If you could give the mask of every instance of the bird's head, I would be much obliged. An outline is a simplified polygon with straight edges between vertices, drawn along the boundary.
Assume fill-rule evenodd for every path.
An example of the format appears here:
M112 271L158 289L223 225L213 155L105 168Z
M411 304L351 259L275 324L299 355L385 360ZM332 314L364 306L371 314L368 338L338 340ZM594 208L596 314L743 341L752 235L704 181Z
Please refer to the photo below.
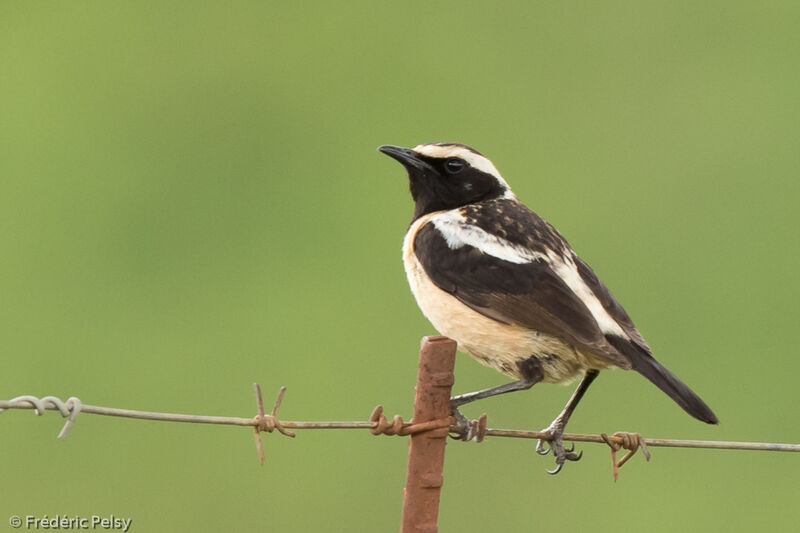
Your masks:
M514 194L491 161L475 150L465 145L450 143L420 144L412 149L389 145L382 145L378 150L402 163L409 175L411 196L415 202L414 219L431 212L456 208L469 204L499 198L514 198Z

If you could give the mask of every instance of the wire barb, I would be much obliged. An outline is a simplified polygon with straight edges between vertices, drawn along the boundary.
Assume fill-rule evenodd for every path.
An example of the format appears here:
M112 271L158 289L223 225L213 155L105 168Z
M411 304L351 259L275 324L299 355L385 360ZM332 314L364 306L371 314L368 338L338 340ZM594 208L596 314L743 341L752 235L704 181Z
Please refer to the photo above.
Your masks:
M82 403L80 399L76 397L71 397L64 403L60 398L53 396L47 396L40 398L30 395L24 395L11 399L7 408L0 408L0 414L8 408L16 408L24 407L33 408L36 415L40 416L49 408L58 410L61 414L67 420L58 435L58 439L64 439L74 423L78 415L81 411Z
M265 457L260 432L266 432L271 433L276 429L283 435L294 438L296 434L284 428L277 416L284 395L286 391L286 387L282 386L279 390L272 412L269 415L265 414L261 389L259 383L254 383L258 413L253 420L253 427L256 443L257 450L259 454L260 464L264 465Z
M640 447L648 462L651 456L644 438L639 433L617 432L610 438L604 432L599 435L611 449L612 471L615 483L618 478L619 470L635 453ZM621 460L617 462L616 453L620 448L629 450Z
M382 405L378 405L373 410L369 418L370 422L374 423L374 426L370 428L370 432L374 435L403 435L405 423L400 415L396 415L393 417L391 422L389 422L384 414Z
M450 430L460 435L453 438L466 442L475 440L476 444L482 442L487 433L487 414L483 413L478 419L468 419L464 417L460 420L457 419Z
M400 415L395 415L390 423L383 413L383 409L382 405L378 405L373 410L368 421L373 424L369 429L372 435L405 436L443 428L450 428L453 422L451 417L419 423L410 422L406 424Z
M476 442L479 443L483 441L486 435L487 427L487 423L488 417L486 413L483 413L478 419L472 421L471 430L474 436Z

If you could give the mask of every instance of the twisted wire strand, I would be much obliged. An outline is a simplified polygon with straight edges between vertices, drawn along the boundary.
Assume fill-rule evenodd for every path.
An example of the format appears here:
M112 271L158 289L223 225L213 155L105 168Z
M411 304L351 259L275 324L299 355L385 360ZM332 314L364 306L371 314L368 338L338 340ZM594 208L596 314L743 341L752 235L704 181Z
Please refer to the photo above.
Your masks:
M47 410L58 410L61 414L67 420L58 435L60 439L65 438L75 421L82 408L82 403L80 399L76 397L71 397L65 402L55 396L47 396L40 398L30 395L21 395L6 402L13 405L2 407L5 402L0 402L0 415L8 408L33 408L39 417Z
M638 433L617 432L612 436L617 438L617 440L613 440L604 433L599 434L610 448L612 467L613 481L617 481L620 468L633 456L640 447L648 462L651 457L645 439ZM616 452L620 449L628 450L621 460L617 461L617 457Z
M55 396L47 396L40 399L34 396L25 395L9 400L0 400L0 412L9 409L34 409L40 416L44 410L57 410L68 419L58 436L62 439L69 430L78 413L82 413L131 418L191 423L216 424L255 427L261 424L256 418L180 414L123 409L83 404L77 397L71 397L65 403ZM763 451L800 452L800 444L784 443L721 441L663 439L649 437L640 441L644 441L648 447L671 447ZM281 420L280 425L286 429L375 429L379 423L374 421L291 421ZM483 436L550 440L550 435L546 432L526 430L509 429L481 428ZM565 433L562 440L573 442L585 442L607 444L601 435ZM613 442L622 447L623 441L621 436L609 436ZM404 422L403 427L414 426Z

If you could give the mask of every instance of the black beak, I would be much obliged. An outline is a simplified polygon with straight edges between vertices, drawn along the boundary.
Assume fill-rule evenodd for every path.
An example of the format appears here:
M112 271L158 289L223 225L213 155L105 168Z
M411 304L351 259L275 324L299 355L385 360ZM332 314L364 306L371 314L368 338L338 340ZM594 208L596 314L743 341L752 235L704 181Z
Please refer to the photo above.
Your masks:
M392 145L382 145L377 149L381 152L389 156L398 161L408 169L416 169L422 171L434 170L428 163L427 163L419 158L418 154L412 150Z

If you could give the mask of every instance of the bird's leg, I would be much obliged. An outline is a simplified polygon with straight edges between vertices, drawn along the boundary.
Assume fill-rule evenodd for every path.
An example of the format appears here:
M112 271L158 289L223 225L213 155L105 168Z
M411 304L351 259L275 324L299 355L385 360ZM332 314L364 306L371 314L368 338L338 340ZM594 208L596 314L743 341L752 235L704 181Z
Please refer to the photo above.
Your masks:
M543 378L543 371L540 363L534 356L517 363L522 379L509 383L476 391L453 396L450 400L450 408L451 414L456 420L455 438L462 440L470 440L472 436L469 431L471 425L466 417L458 411L459 406L478 400L510 392L529 389Z
M525 390L530 388L537 382L525 379L520 380L494 387L484 389L455 396L450 399L450 413L456 420L456 427L453 431L455 439L467 441L473 438L470 429L472 425L469 420L458 409L459 406L478 400L505 393L520 390Z
M565 460L576 461L581 458L583 452L575 454L574 449L574 444L569 450L564 447L562 438L565 427L570 417L591 383L598 376L598 370L590 369L568 401L563 410L550 425L541 431L550 433L549 449L544 446L543 440L540 439L537 443L536 450L540 455L546 455L551 449L556 459L556 465L555 469L546 471L551 474L557 474L563 467Z
M450 406L453 408L482 399L510 392L521 390L525 390L530 388L537 382L526 379L520 379L520 380L505 384L472 392L461 394L454 396L450 399Z

